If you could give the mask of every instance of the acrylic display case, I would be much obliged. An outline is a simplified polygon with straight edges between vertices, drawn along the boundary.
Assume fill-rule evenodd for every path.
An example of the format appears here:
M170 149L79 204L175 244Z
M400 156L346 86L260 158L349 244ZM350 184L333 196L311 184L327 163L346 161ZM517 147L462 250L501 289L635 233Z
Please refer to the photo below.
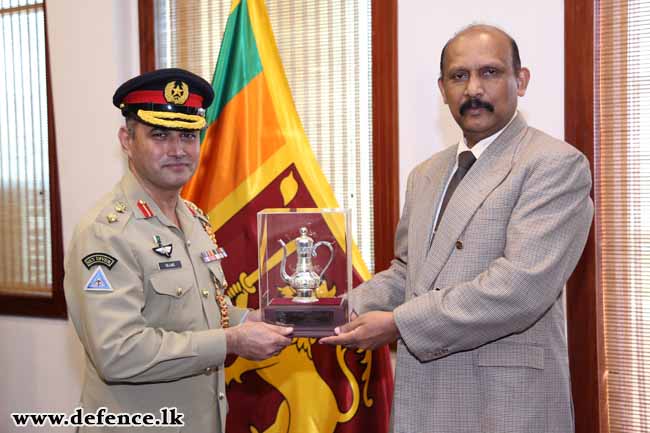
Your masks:
M311 209L303 208L265 209L257 214L258 232L259 283L260 307L263 319L269 323L294 326L294 336L307 337L320 337L334 334L334 328L348 322L348 307L346 299L341 296L349 291L352 286L350 219L349 211L344 209Z

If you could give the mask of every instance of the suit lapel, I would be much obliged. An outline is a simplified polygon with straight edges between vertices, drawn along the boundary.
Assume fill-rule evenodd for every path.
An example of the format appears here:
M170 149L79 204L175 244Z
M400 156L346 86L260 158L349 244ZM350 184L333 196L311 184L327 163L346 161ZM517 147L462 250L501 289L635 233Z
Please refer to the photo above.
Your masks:
M455 164L457 151L457 146L451 146L441 152L438 157L431 161L431 165L427 167L423 177L423 181L421 187L416 190L414 196L417 201L414 208L412 221L416 222L412 226L415 231L414 234L415 245L417 245L416 256L418 262L422 263L426 258L433 228L433 221L432 212L435 213L438 203L442 200L443 190ZM433 200L426 200L430 197ZM426 239L426 243L421 241ZM420 269L419 265L416 269Z
M416 291L421 292L428 291L449 258L457 241L476 211L495 188L503 181L510 171L516 150L527 129L524 119L518 114L507 128L484 152L460 183L449 202L419 276L415 287ZM436 203L442 198L438 196Z

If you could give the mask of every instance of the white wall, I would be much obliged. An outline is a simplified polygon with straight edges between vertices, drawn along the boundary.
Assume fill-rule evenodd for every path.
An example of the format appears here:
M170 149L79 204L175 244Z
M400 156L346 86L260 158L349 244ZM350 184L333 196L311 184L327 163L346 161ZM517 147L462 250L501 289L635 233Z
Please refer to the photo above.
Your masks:
M64 241L69 242L76 221L93 202L119 179L125 168L116 138L116 131L122 119L111 103L112 94L117 85L138 72L137 2L123 0L103 1L67 0L47 0L48 25L62 204ZM458 132L446 107L442 104L436 84L440 48L455 31L474 21L497 24L509 32L519 43L523 64L531 68L532 78L528 93L520 105L530 123L558 137L563 137L563 1L529 2L525 7L513 0L486 3L475 0L466 1L460 8L428 0L403 0L399 4L400 178L402 194L408 172L419 162L456 140ZM76 406L80 390L83 364L83 351L68 321L0 316L0 432L40 432L44 429L15 429L8 416L11 411L69 411Z
M113 91L124 80L139 72L137 1L125 1L47 0L47 20L61 194L64 244L68 243L77 220L89 207L122 176L124 165L116 135L122 117L111 103ZM68 412L77 405L81 387L83 364L83 350L70 323L62 320L0 316L0 432L43 432L48 428L15 428L8 414L14 411L41 411ZM61 428L55 431L72 431Z
M454 5L444 2L424 0L404 0L399 2L399 38L398 42L399 58L398 72L399 78L400 199L402 204L408 174L412 168L435 152L455 143L459 137L460 132L447 108L443 103L437 86L440 52L445 43L459 30L472 23L482 23L495 25L505 30L517 41L523 66L530 67L532 77L525 97L521 98L519 108L531 125L559 138L564 137L564 36L564 0L554 0L522 3L514 0L503 0L490 2L470 0Z

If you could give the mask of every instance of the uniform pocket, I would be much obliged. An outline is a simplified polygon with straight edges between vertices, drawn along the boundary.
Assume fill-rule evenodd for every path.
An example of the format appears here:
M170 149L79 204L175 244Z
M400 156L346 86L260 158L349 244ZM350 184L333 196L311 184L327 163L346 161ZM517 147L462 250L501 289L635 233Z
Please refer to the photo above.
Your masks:
M225 275L221 266L220 261L217 261L206 264L209 270L213 281L218 281L221 287L216 287L223 292L227 286Z
M202 310L195 285L193 272L186 270L165 270L150 276L149 280L151 289L148 293L144 313L151 325L160 327L164 329L179 332L194 329L196 320L202 316Z
M164 271L153 275L150 278L152 288L157 294L162 295L169 296L173 298L180 299L188 293L193 284L194 279L192 274L184 271Z

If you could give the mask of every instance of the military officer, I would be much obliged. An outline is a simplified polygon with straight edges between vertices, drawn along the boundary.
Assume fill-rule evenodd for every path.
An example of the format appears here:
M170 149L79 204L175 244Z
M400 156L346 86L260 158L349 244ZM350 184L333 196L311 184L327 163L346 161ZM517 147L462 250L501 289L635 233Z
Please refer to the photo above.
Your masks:
M161 408L177 408L184 424L166 427L164 431L215 432L224 431L227 406L225 395L223 364L227 353L260 360L273 355L290 343L291 329L244 319L248 310L234 307L223 294L226 283L220 263L226 252L217 246L208 219L195 205L180 198L179 193L196 168L199 154L199 133L206 125L204 114L214 97L211 85L199 77L182 69L163 69L135 77L118 88L112 100L127 119L118 134L122 149L128 158L129 171L121 180L77 225L65 262L65 292L69 314L84 347L87 358L81 404L86 414L101 409L116 414L152 413L159 418ZM99 427L81 426L80 431L124 431L107 425ZM152 432L164 427L142 427L143 431ZM134 425L129 431L140 430Z

